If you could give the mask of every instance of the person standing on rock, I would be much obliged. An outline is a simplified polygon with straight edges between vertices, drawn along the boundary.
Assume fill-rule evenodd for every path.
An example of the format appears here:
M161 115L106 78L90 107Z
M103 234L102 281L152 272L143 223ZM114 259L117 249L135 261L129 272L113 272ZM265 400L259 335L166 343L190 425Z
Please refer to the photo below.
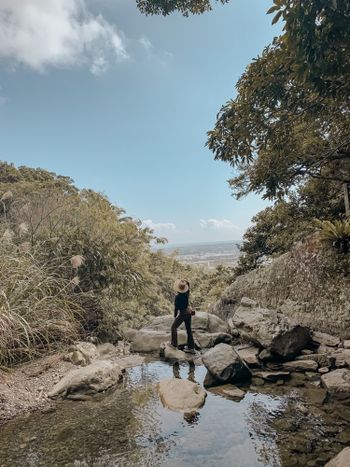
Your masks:
M187 352L191 353L195 353L195 348L191 325L192 317L194 313L189 306L190 286L189 282L185 280L181 279L176 281L174 287L176 293L174 307L174 315L175 319L171 327L171 345L175 348L177 348L177 329L182 323L186 323L185 324L187 335L187 348L183 349Z

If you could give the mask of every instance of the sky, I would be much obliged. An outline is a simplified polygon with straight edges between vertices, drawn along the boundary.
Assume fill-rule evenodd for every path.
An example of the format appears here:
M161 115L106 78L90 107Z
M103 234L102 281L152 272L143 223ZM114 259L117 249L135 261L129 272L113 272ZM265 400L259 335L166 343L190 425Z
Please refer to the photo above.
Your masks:
M213 155L205 146L207 131L213 128L217 113L225 102L235 96L235 84L245 68L279 32L279 26L271 26L271 16L265 14L271 2L267 0L232 0L228 5L218 5L207 14L185 18L178 14L165 17L145 17L138 11L134 0L0 0L0 160L33 167L40 167L73 178L78 188L88 187L103 193L114 203L124 208L129 215L141 220L159 235L167 237L170 243L176 243L240 240L254 215L268 204L253 194L239 201L233 199L227 180L234 174L229 165L214 160Z

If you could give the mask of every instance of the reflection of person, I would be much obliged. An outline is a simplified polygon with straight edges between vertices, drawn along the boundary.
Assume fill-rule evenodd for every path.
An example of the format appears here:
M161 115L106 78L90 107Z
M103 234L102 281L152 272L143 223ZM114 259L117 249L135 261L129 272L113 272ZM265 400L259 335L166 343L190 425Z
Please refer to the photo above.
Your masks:
M189 367L187 379L190 381L195 383L195 365L193 362L189 362ZM175 362L173 365L173 372L174 378L176 378L181 379L180 372L180 366L179 362Z
M189 299L190 291L189 282L184 280L176 280L174 288L177 293L175 298L174 309L174 315L175 319L171 327L171 345L177 349L177 329L182 323L186 323L185 324L187 335L187 348L184 350L190 353L195 353L194 347L195 349L191 326L192 316L192 312L189 306Z

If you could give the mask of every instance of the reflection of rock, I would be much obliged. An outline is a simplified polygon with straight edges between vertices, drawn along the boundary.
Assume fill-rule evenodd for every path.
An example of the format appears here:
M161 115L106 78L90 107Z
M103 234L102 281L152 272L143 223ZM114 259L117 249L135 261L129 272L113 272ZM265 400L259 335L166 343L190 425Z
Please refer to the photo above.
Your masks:
M350 447L347 447L342 450L337 456L327 463L325 467L349 467L350 465Z
M53 389L48 395L51 398L66 398L70 399L83 400L88 397L107 390L117 384L122 378L122 369L118 364L110 361L102 360L97 360L88 366L72 370L55 385Z
M294 323L284 316L272 310L257 308L250 308L241 305L237 309L232 319L241 336L249 341L253 342L262 347L270 349L274 353L282 357L293 357L306 347L310 340L310 333L308 328Z
M272 382L276 382L279 380L284 380L289 378L291 374L287 371L254 371L253 374L255 378L260 378L266 381Z
M124 332L125 336L131 343L131 350L138 352L154 352L158 351L162 343L171 341L170 331L174 318L172 315L166 315L153 318L151 322L145 327L139 330L129 329ZM195 340L201 348L211 347L221 342L230 342L232 337L227 333L228 327L226 323L216 316L205 312L198 312L192 318L192 328ZM185 325L181 325L178 331L178 344L182 345L186 344L187 340L186 332L182 329Z
M321 380L324 386L330 394L334 397L339 399L343 399L350 398L350 370L346 369L337 369L321 376Z
M316 371L318 367L318 364L313 360L295 360L297 361L292 361L284 363L282 368L288 371L302 371L300 372L307 371Z
M167 379L161 380L158 384L158 389L162 403L168 408L175 411L190 412L195 410L203 406L206 398L206 393L203 388L196 383L190 382L192 381L173 378L175 379Z
M235 350L230 346L226 344L219 344L203 354L202 359L203 363L209 371L210 375L206 377L205 385L209 386L213 384L215 380L219 383L237 382L250 378L250 371L246 364L241 359Z

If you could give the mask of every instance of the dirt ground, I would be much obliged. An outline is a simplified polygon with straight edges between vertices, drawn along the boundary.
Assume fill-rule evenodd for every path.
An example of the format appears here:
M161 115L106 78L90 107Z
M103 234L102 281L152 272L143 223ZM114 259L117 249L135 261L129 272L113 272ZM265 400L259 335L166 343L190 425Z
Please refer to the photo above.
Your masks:
M31 362L20 365L6 371L0 370L0 426L16 416L38 410L45 411L55 410L55 403L48 398L47 394L52 388L70 369L74 368L73 364L63 360L63 353L57 353L40 358Z

